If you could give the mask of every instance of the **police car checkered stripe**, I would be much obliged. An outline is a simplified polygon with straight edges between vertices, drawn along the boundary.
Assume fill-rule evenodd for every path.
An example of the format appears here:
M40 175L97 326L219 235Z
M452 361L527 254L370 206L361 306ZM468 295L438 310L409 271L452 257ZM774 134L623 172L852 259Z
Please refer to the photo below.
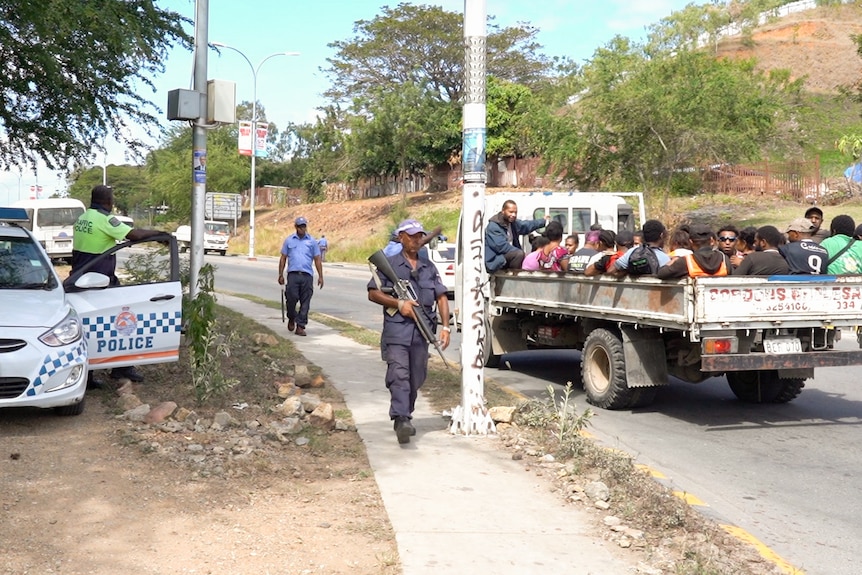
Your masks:
M181 330L182 318L181 312L156 312L145 315L136 313L137 326L135 331L135 335L153 335ZM115 327L116 315L113 316L98 316L94 318L87 317L83 318L83 325L87 328L89 337L97 339L121 337Z
M26 393L27 396L34 396L38 393L38 388L52 377L56 373L61 369L75 365L84 363L85 358L86 342L82 339L78 346L70 350L61 350L47 356L43 359L43 363L36 377Z

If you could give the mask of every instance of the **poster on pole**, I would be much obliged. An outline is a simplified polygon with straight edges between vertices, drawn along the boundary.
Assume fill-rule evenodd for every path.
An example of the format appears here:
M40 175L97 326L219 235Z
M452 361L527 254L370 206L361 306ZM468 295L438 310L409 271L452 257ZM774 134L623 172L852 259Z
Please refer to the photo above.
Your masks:
M193 182L197 184L206 184L206 149L195 149L193 152Z
M255 155L258 157L267 157L267 143L266 143L268 131L268 123L257 123L255 131Z
M238 135L238 144L239 154L249 156L252 154L252 145L253 141L252 134L252 123L247 121L240 121L238 125L239 126Z
M464 182L485 182L485 160L486 130L483 126L479 128L465 128L463 132L462 157L462 166Z

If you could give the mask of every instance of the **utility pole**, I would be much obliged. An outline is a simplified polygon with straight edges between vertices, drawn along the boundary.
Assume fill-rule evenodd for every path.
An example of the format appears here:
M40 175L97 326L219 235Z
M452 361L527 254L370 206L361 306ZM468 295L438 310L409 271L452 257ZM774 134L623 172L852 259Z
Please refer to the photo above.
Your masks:
M207 152L206 113L202 113L194 122L191 160L192 164L191 240L190 259L190 279L189 292L191 298L195 298L199 290L198 282L201 268L204 262L204 250L203 245L204 233L206 186L206 171L194 169L196 159L198 165L204 164ZM202 95L203 110L206 110L208 40L208 0L197 0L196 4L193 89Z
M469 435L475 434L486 435L497 431L487 409L484 397L484 367L485 347L491 344L487 337L487 324L481 290L488 287L479 288L484 270L484 212L485 190L486 108L486 0L465 0L464 16L465 58L465 101L463 111L462 167L463 185L461 229L463 278L460 288L463 298L461 313L462 321L461 355L462 375L462 402L453 412L450 428L450 433Z

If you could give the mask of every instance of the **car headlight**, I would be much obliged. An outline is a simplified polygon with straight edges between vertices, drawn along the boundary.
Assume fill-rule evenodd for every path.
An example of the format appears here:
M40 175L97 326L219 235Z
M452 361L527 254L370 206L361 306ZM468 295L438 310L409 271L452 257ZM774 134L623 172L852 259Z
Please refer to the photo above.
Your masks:
M49 346L56 347L69 344L79 340L82 336L82 331L80 322L74 309L71 309L65 318L52 328L40 336L39 340Z

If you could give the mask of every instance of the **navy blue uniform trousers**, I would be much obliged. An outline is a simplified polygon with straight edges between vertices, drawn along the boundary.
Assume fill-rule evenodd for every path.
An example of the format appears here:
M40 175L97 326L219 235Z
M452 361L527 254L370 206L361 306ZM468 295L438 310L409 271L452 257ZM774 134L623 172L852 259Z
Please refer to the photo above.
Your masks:
M308 322L308 315L310 308L310 301L313 294L313 276L304 272L289 272L287 276L287 284L285 290L287 308L286 312L288 319L295 320L297 326L305 328ZM297 313L297 304L299 304L299 309Z
M419 390L426 378L429 354L428 349L428 343L419 336L411 338L412 342L406 345L398 344L386 344L386 353L387 368L385 382L391 396L389 414L391 419L401 416L411 418Z

